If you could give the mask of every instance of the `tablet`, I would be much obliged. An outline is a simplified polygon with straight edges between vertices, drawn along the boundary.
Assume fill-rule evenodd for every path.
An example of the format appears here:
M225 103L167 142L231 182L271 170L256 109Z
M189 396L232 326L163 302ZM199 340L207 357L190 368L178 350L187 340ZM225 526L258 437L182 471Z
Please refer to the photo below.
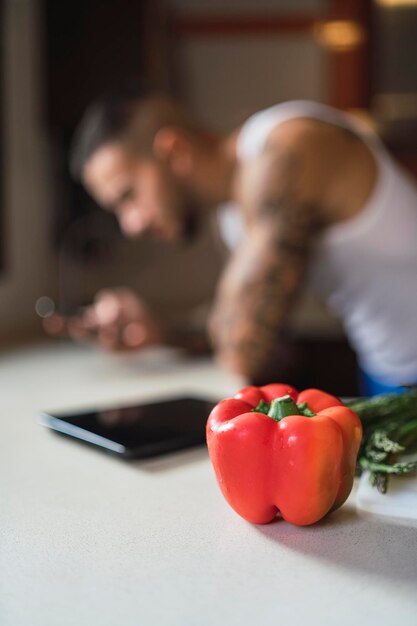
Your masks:
M102 410L88 410L71 414L66 414L47 412L41 413L38 420L41 424L59 433L128 459L147 458L205 443L205 429L208 416L215 403L201 398L179 397L166 400Z

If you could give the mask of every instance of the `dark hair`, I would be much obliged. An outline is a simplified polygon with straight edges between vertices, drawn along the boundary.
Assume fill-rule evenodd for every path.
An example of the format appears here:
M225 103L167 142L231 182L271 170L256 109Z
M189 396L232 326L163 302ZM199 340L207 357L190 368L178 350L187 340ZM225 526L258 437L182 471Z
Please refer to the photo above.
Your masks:
M86 110L74 134L70 152L70 170L72 175L76 180L80 179L85 165L94 153L103 145L119 138L124 134L132 122L135 112L137 100L109 96L105 96L90 105Z
M154 94L139 94L130 92L119 92L115 95L107 95L93 103L87 108L74 134L70 155L70 170L72 175L76 180L80 180L86 163L96 151L106 143L119 140L127 141L131 149L147 154L151 152L154 138L159 129L166 125L176 125L193 132L199 129L200 125L196 123L186 110L168 96Z

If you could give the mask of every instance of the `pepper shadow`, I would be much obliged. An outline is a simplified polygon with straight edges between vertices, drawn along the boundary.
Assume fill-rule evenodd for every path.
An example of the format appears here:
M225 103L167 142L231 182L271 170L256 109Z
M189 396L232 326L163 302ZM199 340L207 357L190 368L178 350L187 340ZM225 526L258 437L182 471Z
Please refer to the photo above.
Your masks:
M365 573L373 577L379 577L391 581L399 581L415 588L417 576L417 527L411 520L409 524L388 518L358 513L353 506L346 505L312 526L300 527L294 526L279 518L267 525L257 525L256 529L270 541L285 546L289 549L320 560L331 562L340 567Z

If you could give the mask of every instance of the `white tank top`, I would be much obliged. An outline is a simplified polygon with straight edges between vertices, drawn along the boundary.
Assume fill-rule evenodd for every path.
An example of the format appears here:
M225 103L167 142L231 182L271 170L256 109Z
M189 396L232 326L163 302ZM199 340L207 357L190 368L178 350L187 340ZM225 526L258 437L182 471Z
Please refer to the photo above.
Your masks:
M311 118L348 128L361 137L371 150L377 165L377 180L371 195L359 214L341 223L328 227L319 240L311 260L308 281L314 290L325 297L331 307L342 318L348 336L357 354L361 367L370 374L390 384L417 383L417 186L391 158L376 136L355 117L320 104L307 101L295 101L276 105L249 118L242 128L238 140L237 151L239 160L246 161L255 157L261 152L270 133L277 125L294 118Z

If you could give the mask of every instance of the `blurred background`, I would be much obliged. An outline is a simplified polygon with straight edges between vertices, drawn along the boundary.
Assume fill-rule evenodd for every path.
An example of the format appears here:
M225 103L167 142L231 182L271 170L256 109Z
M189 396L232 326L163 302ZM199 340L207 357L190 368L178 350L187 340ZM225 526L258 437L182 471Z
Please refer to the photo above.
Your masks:
M49 295L65 310L91 301L98 288L123 285L135 288L161 317L178 318L207 310L227 254L214 222L191 244L123 240L113 217L100 210L68 174L68 152L72 133L86 105L100 93L119 84L121 78L135 77L147 86L172 93L190 106L204 122L225 133L240 125L248 115L264 107L290 99L312 99L354 112L374 127L397 158L417 176L417 0L116 0L0 0L1 44L0 136L1 140L0 265L0 348L32 341L43 335L34 305L40 296ZM307 367L323 356L342 365L346 380L317 380L319 385L339 393L354 393L356 382L355 362L340 326L309 293L304 295L293 317L294 333L302 344ZM331 367L322 376L332 377Z

